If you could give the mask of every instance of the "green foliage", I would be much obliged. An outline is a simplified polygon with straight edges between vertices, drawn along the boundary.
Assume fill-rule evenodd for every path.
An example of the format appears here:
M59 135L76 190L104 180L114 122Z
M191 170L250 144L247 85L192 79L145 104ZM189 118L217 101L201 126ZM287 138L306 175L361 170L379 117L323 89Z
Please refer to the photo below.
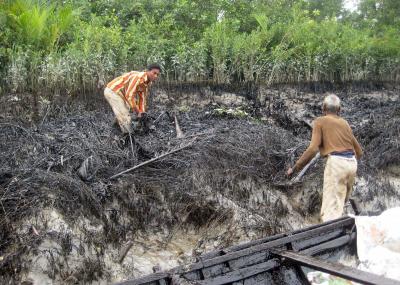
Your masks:
M373 80L389 80L398 81L400 77L400 0L360 0L359 10L354 13L344 10L342 0L193 0L138 0L128 4L122 0L102 0L94 1L72 0L8 0L0 3L0 84L3 90L18 92L66 93L73 94L94 92L101 84L130 69L142 70L148 63L159 62L163 68L163 81L195 81L211 80L216 83L245 82L255 81L268 84L280 82Z
M213 78L215 82L220 83L224 83L229 82L230 78L229 70L232 59L232 47L234 38L236 34L237 27L234 26L234 23L231 23L225 20L220 21L222 22L217 22L210 27L206 32L206 41L211 53L213 73Z
M194 82L199 81L206 77L208 73L207 70L207 58L206 47L203 42L195 42L192 47L187 47L189 46L183 44L177 47L175 55L172 56L171 61L171 67L173 67L174 80L181 81L189 81Z
M306 7L308 11L311 11L314 18L319 19L326 19L334 17L338 17L341 15L343 7L343 0L326 0L322 1L318 0L308 0L306 3Z
M215 116L233 118L244 118L249 117L249 114L240 107L233 108L229 108L221 107L222 108L217 108L213 110L213 113Z
M69 30L74 18L72 7L67 6L56 9L54 5L45 5L34 1L22 0L15 0L4 5L3 16L5 14L7 25L11 32L14 40L13 43L22 46L29 47L30 49L47 51L55 48L58 41L63 34Z
M400 1L396 0L360 0L360 18L368 20L372 20L377 26L383 25L384 26L388 25L392 25L400 29Z

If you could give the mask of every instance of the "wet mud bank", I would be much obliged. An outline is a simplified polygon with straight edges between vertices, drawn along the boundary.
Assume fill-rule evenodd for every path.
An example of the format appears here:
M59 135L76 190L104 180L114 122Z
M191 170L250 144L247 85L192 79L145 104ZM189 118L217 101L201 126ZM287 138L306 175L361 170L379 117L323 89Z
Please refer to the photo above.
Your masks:
M287 181L284 172L309 144L311 120L320 114L321 102L329 86L312 90L303 86L280 87L246 86L234 89L221 86L159 86L153 89L150 114L156 130L146 133L136 133L133 143L119 136L112 127L112 113L102 96L98 94L85 98L69 98L53 95L52 100L40 97L36 122L32 114L30 94L5 95L1 97L0 134L0 278L1 284L55 284L110 283L190 262L202 253L241 242L298 228L318 222L318 213L321 202L323 159L319 160L306 174L299 187L277 187ZM399 90L392 86L379 86L373 89L358 86L335 89L343 101L343 115L350 123L366 154L360 163L354 194L363 211L379 212L400 203L400 154L399 150L400 118ZM113 179L113 175L160 155L187 145L189 147ZM177 139L175 115L185 136Z

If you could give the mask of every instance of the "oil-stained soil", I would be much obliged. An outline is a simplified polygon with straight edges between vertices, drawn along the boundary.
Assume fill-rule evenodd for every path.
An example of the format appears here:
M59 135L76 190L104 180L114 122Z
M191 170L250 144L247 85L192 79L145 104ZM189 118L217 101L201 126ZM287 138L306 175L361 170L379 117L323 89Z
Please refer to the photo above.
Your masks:
M193 260L197 255L213 249L317 223L322 191L323 158L309 169L301 184L295 187L286 187L285 171L306 148L311 134L310 122L320 114L323 92L283 86L272 88L248 86L234 90L225 87L182 86L154 89L149 116L155 129L148 132L137 131L132 141L122 136L112 124L113 118L111 110L99 93L85 98L69 98L59 95L41 99L39 108L33 108L30 94L5 95L0 98L0 284L59 284L108 283L139 276L160 268L165 269ZM335 91L343 101L342 114L350 123L365 152L365 156L359 163L359 174L353 195L363 212L379 212L400 203L400 105L398 88L360 89L343 88ZM112 179L114 175L141 163L185 146L186 148ZM177 138L175 115L183 133L184 138Z

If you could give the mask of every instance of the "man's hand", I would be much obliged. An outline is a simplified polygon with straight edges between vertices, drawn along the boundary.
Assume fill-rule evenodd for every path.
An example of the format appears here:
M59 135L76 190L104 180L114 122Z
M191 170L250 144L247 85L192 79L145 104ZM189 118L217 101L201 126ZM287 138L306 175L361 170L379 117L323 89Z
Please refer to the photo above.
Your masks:
M130 114L132 121L137 121L138 120L138 116L136 112L131 112Z
M145 118L147 114L146 112L142 112L137 114L139 115L136 117L141 118Z
M286 175L290 177L293 173L293 168L291 167L289 167L286 174L288 174Z

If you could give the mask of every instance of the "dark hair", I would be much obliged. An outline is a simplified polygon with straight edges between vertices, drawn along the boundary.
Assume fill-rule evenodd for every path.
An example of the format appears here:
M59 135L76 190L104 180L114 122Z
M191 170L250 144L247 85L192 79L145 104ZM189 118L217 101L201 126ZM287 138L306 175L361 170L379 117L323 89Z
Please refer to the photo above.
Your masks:
M161 72L162 70L160 65L156 63L153 63L147 66L147 70L149 71L153 69L157 69Z

